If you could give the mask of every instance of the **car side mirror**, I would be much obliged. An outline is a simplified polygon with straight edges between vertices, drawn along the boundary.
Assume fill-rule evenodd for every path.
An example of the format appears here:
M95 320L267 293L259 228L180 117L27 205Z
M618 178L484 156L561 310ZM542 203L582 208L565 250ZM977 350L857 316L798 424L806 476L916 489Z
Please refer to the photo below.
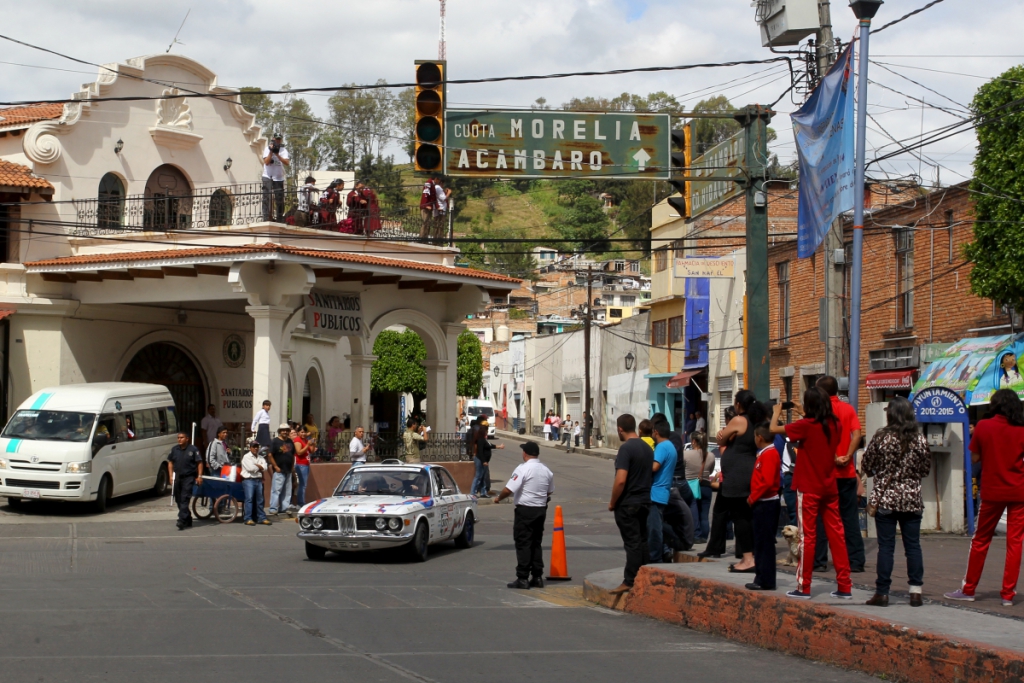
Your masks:
M451 489L446 488L442 488L440 491L440 495L443 496L447 496L454 495L454 491Z

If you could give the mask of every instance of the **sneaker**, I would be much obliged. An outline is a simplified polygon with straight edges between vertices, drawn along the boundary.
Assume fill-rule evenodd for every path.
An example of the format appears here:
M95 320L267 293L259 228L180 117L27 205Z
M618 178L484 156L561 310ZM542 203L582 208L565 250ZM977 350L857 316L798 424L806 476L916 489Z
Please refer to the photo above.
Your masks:
M1001 604L1002 606L1007 607L1011 607L1014 605L1013 600L1003 599L1002 598Z
M278 511L274 509L270 509L267 514L270 515L274 516L278 515Z
M265 519L258 523L261 525L268 525L266 526L272 525L272 522L270 520L266 519Z
M830 596L834 599L853 600L852 592L845 592L837 590L831 592Z
M962 590L958 589L958 590L951 592L944 593L944 597L951 600L964 601L971 602L975 601L975 596L965 594Z
M812 597L809 592L804 592L797 590L793 590L786 593L786 596L791 598L805 600L810 600Z
M245 522L245 525L249 526L253 526L256 524L253 520L249 520Z

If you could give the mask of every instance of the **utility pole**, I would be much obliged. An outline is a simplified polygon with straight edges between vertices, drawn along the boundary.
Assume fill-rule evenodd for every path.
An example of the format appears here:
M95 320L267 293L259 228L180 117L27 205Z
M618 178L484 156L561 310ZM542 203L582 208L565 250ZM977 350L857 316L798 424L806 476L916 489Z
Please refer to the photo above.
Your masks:
M837 378L845 375L844 352L846 345L846 337L844 329L843 303L844 267L836 264L835 255L837 251L844 249L844 238L841 218L837 218L833 223L823 242L824 284L824 311L823 320L819 321L822 340L825 346L825 373ZM816 59L819 83L834 63L833 44L834 40L831 23L829 0L819 0L819 18L821 27L817 34Z
M767 196L764 187L767 170L767 125L774 114L769 108L759 105L749 105L735 112L735 118L744 128L745 151L747 163L747 175L739 179L746 188L746 304L745 325L747 332L744 358L746 387L753 391L760 401L768 401L770 393L768 262L768 243Z
M592 265L588 265L587 278L587 302L585 310L584 331L584 357L585 383L584 404L585 408L584 431L584 447L588 450L591 446L591 436L590 423L593 418L591 403L591 374L590 367L591 345L592 291Z

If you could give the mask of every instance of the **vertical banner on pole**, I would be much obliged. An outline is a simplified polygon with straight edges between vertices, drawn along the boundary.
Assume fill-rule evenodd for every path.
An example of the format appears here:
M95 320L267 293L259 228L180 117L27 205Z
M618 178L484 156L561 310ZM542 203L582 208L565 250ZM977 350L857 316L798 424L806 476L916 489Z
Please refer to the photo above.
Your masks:
M854 208L854 98L851 89L854 45L851 43L823 79L806 103L791 116L797 147L800 174L798 216L798 258L810 257L822 242L832 223L841 213Z

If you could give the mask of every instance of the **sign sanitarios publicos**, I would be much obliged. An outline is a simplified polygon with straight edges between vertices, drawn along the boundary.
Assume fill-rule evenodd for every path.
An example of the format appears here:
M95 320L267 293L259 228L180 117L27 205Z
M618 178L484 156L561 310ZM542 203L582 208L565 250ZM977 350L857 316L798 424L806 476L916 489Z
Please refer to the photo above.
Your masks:
M579 176L630 179L667 180L671 174L671 117L667 114L616 112L596 113L509 110L448 110L445 115L445 154L444 173L449 176L488 178L555 178Z
M360 295L356 293L330 292L323 290L313 289L304 298L306 333L337 337L348 336L361 336L363 332L363 316Z
M699 157L691 161L690 177L708 178L705 180L690 180L688 184L690 197L690 216L691 220L721 205L744 192L742 186L733 180L741 175L746 165L746 148L743 130L728 139L716 145Z

